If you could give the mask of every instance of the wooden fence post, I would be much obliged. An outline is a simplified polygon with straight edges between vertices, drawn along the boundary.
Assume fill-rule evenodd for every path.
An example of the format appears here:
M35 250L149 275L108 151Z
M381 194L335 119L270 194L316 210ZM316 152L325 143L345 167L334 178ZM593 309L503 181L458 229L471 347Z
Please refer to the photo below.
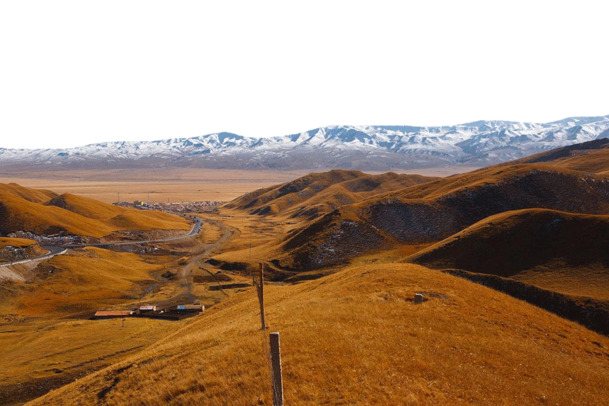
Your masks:
M284 406L282 373L281 354L280 347L279 332L275 332L270 334L270 341L271 355L272 375L273 401L273 406Z
M256 282L254 275L253 278L253 283L256 288L258 296L260 309L261 323L261 330L266 330L265 316L264 303L264 276L263 272L264 266L262 262L260 263L259 278L259 282Z

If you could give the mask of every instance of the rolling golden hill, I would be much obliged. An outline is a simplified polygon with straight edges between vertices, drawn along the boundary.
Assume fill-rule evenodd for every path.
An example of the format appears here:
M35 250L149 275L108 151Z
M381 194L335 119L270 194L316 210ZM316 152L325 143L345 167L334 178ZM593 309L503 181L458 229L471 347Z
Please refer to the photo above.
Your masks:
M597 265L600 273L605 275L605 285L609 280L609 215L587 215L537 209L527 209L502 213L489 217L414 255L410 260L434 268L453 268L508 277L534 273L537 269L546 271L556 264L562 263L561 269L591 269ZM584 288L579 284L573 284L574 289ZM609 293L605 292L603 298L609 300Z
M16 247L23 248L29 247L37 244L37 242L32 240L26 239L12 238L0 237L0 248L3 248L8 246L12 246Z
M415 175L404 175L393 173L374 175L352 170L334 170L327 172L310 174L292 181L280 185L254 191L232 201L225 207L234 209L247 210L252 214L279 214L294 217L304 217L310 220L344 205L355 203L373 195L401 189L410 186L430 181L437 178Z
M546 152L530 159L539 163L516 162L434 180L362 199L358 203L343 205L320 217L287 230L274 244L266 243L266 254L270 261L274 279L288 281L312 278L327 274L359 257L375 254L400 259L416 253L411 260L436 269L445 269L504 291L588 326L596 331L609 332L609 259L606 248L609 238L606 213L609 213L609 177L591 173L594 168L602 172L602 155L593 155L599 151L606 151L607 140ZM562 157L578 158L581 171L564 168ZM470 276L466 272L483 273L489 275L485 280L479 275ZM231 253L223 253L219 258L230 262ZM287 211L275 215L277 221L281 221ZM235 251L235 256L247 263L246 257Z
M62 233L100 238L107 236L116 231L135 230L185 230L189 228L188 222L180 217L160 212L138 210L110 205L87 198L69 194L57 195L50 191L29 189L15 184L0 184L0 234L7 234L19 231L27 231L39 234L53 234Z
M542 208L579 213L601 214L609 212L609 177L539 165L527 165L521 164L502 168L491 168L431 181L366 199L352 205L345 205L289 233L278 245L277 262L280 266L307 270L342 263L351 256L401 244L428 244L442 240L489 216L508 211L532 208ZM362 244L357 243L361 238Z
M416 265L376 263L348 268L322 279L289 286L266 286L266 317L272 331L280 331L286 404L542 404L604 404L609 394L609 339L533 306L482 286ZM259 330L258 306L254 289L248 289L229 298L172 335L121 362L52 392L30 403L34 405L97 404L136 404L159 405L199 404L272 404L266 334ZM416 292L423 292L429 300L417 305L411 300Z
M553 150L523 158L506 164L508 165L518 163L540 163L586 172L591 172L599 174L609 174L609 139L604 138Z
M586 215L537 209L528 209L498 214L485 219L448 238L409 257L407 261L421 264L434 269L445 269L452 273L496 288L578 322L596 331L609 335L609 250L609 215Z

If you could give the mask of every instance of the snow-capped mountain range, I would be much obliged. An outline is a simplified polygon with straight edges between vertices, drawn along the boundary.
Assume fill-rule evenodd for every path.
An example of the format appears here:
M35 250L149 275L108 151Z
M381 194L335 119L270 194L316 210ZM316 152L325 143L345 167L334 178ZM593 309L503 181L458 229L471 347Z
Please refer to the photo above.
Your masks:
M325 168L337 168L371 170L409 169L445 166L482 166L507 161L550 149L601 138L609 138L609 115L598 117L575 117L548 123L532 123L501 121L480 121L452 126L432 127L397 126L329 126L287 136L264 138L246 137L230 133L219 133L189 138L175 138L155 141L109 142L64 149L0 149L0 167L41 167L50 168L117 167L149 167L160 166L177 167L306 169Z

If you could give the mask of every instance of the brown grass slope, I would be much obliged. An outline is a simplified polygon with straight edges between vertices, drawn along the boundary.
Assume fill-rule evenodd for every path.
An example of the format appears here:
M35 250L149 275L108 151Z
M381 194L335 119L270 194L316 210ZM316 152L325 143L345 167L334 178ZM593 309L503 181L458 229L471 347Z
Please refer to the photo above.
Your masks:
M41 266L38 278L26 285L19 285L18 293L6 298L13 308L19 309L21 315L34 317L43 315L47 317L56 314L91 312L101 307L109 306L129 300L136 300L145 288L138 285L145 281L151 281L150 271L161 269L161 266L145 262L135 254L115 252L98 248L89 247L63 255L56 256L46 262Z
M0 183L0 233L6 234L18 231L28 231L40 234L52 234L63 232L71 234L95 237L102 237L121 230L188 229L188 223L182 218L161 212L143 211L113 206L90 199L69 194L57 195L51 192L24 188L13 184L5 185Z
M357 204L345 206L291 232L280 245L280 263L290 267L308 269L340 263L355 253L370 252L395 242L410 244L420 244L440 241L487 217L507 211L531 208L542 208L579 213L601 214L609 212L609 178L602 176L538 165L517 165L509 167L486 169L433 181L367 199ZM369 242L344 251L350 245L349 241L358 235L369 238ZM358 228L355 232L340 229L347 223L350 229ZM320 254L320 247L334 256Z
M286 214L295 217L306 217L312 219L318 216L329 212L341 206L354 203L376 194L397 190L413 185L426 182L435 178L416 175L402 175L394 173L387 173L379 175L371 175L352 170L333 170L328 172L318 173L313 173L284 184L255 191L236 199L227 205L227 208L249 210L251 214Z
M32 246L37 244L37 242L32 240L26 239L0 237L0 248L3 248L9 246L23 248Z
M265 292L267 319L272 331L280 331L286 404L414 404L605 404L609 393L609 340L576 324L487 288L413 264L376 264L349 268L322 279L290 286L267 286ZM35 405L97 404L108 405L137 404L158 405L205 404L272 404L267 349L266 334L259 330L258 306L255 291L248 289L209 310L188 326L135 356L53 392L31 403ZM426 292L429 301L416 306L411 300L415 292Z
M438 243L414 255L411 261L435 268L455 268L510 277L545 266L554 261L562 262L566 268L576 268L598 266L599 271L606 275L605 283L609 286L609 221L608 215L584 215L548 210L529 209L503 213L489 217Z
M31 273L26 282L0 282L0 384L0 404L20 404L119 360L129 353L147 346L180 326L181 322L129 319L123 323L119 320L88 320L95 310L112 308L121 309L130 309L147 300L144 296L150 287L159 283L157 275L165 269L170 258L138 256L132 253L116 252L92 247L79 250L70 250L64 255L56 256L39 264Z
M543 208L580 213L600 214L609 212L609 178L590 174L541 166L519 165L500 169L496 168L475 172L458 177L447 178L430 186L434 190L419 190L407 189L404 193L398 192L374 201L367 201L359 205L361 217L372 225L385 231L404 242L431 242L443 239L486 217L506 211L530 208ZM423 192L424 197L410 197ZM420 189L426 189L427 184L423 184Z
M609 334L609 227L609 216L582 215L546 210L531 209L498 214L479 222L437 244L413 255L407 260L437 269L448 269L453 273L491 286L561 315L602 333ZM454 271L454 268L491 276L476 275Z
M0 191L10 194L14 196L19 197L28 201L36 203L44 203L51 199L56 197L58 195L55 193L47 190L27 188L15 183L11 183L5 184L0 183Z
M351 207L342 207L335 210L311 222L304 227L295 229L289 232L284 240L279 246L272 261L277 266L281 268L296 271L306 271L346 263L350 258L376 250L387 249L395 245L395 239L380 230L369 227L365 225Z
M579 171L608 174L609 170L609 139L604 138L561 148L538 154L511 162L506 164L529 163L542 163Z

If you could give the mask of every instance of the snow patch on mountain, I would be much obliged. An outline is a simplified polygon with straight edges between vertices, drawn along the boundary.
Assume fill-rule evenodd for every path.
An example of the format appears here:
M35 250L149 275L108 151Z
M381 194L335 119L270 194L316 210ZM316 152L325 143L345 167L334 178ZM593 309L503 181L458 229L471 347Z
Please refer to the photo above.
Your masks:
M479 121L451 126L431 127L401 126L328 126L285 136L265 138L253 138L225 132L189 138L174 138L154 141L106 142L65 149L0 149L1 164L26 163L67 167L102 161L106 163L145 161L149 163L164 161L168 166L173 164L233 168L254 167L347 167L366 170L370 167L405 168L440 165L488 165L551 149L596 139L609 137L609 116L595 117L573 117L549 123L534 123L503 121Z

